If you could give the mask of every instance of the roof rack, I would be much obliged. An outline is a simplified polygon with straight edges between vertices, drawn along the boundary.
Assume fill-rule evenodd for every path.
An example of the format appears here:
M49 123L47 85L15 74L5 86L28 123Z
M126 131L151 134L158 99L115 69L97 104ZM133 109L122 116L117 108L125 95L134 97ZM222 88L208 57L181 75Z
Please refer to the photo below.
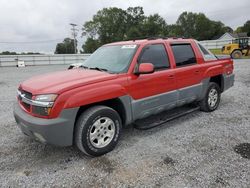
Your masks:
M162 40L171 38L174 39L189 39L187 37L181 36L183 37L175 36L152 36L148 37L140 37L131 39L134 41L137 40L141 40L145 39L146 40L151 40L162 39L164 39Z
M168 39L168 37L156 36L152 37L148 37L147 40L151 40L162 39Z
M147 40L151 40L162 39L170 39L168 38L177 39L189 39L187 37L181 36L182 37L178 36L155 36L153 37L148 37Z

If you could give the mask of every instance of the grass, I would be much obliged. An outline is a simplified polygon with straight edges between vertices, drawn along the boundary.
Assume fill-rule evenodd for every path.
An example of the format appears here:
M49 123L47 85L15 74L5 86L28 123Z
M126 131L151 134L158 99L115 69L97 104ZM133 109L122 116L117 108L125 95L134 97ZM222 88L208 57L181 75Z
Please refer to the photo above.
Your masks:
M216 55L222 55L221 49L210 49L211 52Z
M221 51L221 49L209 49L213 54L218 55L223 55ZM250 58L250 53L248 56L244 56L246 55L242 56L243 59L247 59Z

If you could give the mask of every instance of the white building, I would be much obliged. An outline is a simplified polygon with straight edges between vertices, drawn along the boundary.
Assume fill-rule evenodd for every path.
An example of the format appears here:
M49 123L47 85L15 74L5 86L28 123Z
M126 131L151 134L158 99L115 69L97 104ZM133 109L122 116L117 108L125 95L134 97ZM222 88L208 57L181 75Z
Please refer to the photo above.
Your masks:
M232 40L237 38L246 37L247 37L247 33L231 33L227 32L224 34L219 38L216 40Z
M232 33L226 32L226 33L221 36L221 37L216 40L210 40L200 41L200 43L204 45L206 48L211 49L221 49L224 45L232 43L232 39L233 40L237 38L247 37L247 33Z

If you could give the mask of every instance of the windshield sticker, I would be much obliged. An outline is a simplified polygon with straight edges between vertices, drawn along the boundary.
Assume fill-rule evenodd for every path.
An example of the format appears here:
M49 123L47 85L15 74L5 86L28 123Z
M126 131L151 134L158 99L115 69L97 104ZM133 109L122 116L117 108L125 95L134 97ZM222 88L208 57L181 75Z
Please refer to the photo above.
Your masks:
M136 48L136 45L124 45L120 48L125 49L132 49Z

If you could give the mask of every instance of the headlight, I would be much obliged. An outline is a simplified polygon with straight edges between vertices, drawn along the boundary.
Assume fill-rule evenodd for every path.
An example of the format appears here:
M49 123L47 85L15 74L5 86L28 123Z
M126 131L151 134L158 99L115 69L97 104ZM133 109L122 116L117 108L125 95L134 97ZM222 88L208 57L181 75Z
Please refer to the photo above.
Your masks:
M57 96L56 94L49 94L45 95L39 95L35 96L35 100L34 98L35 101L48 102L54 102Z
M37 114L43 116L48 116L50 113L55 100L56 100L57 96L56 94L48 94L44 95L38 95L34 97L32 108L32 112L35 114Z

